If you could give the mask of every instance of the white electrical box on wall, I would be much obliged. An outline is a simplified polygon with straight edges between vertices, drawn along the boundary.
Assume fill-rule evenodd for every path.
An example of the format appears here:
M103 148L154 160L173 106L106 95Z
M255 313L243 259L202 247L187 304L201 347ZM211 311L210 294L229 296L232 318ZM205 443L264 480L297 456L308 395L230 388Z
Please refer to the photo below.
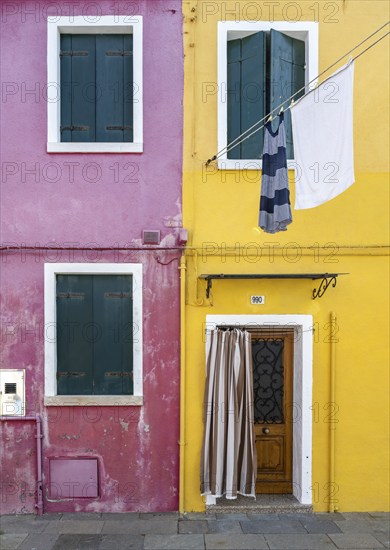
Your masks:
M18 370L14 369L0 369L0 416L25 416L25 370L23 369Z

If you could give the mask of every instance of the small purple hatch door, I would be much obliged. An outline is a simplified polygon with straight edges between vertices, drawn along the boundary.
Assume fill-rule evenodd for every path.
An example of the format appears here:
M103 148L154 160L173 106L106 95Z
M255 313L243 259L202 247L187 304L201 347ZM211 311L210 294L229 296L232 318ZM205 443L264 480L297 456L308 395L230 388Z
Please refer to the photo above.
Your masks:
M49 490L49 498L57 500L65 498L95 498L99 496L98 483L98 460L95 458L68 458L60 459L54 458L49 460L49 473L50 477Z

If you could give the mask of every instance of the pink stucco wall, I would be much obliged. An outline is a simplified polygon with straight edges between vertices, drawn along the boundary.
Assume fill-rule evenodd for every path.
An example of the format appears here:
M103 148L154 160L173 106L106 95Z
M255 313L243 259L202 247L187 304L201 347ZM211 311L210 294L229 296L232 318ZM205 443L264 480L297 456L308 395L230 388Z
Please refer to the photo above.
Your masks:
M122 247L141 247L142 229L160 229L162 238L161 246L172 250L115 252L17 251L1 253L1 368L26 368L27 414L41 413L43 420L43 457L44 493L48 482L48 461L54 457L97 457L99 466L100 496L96 499L74 499L58 502L44 501L45 511L165 511L178 509L179 415L179 289L177 235L181 222L182 101L183 71L181 2L176 0L146 0L121 4L109 1L91 2L38 2L32 3L2 2L1 55L2 102L1 107L1 243L14 246L95 248ZM144 407L44 407L44 308L43 281L44 263L53 261L142 262L144 271L143 313L144 345ZM144 154L46 154L47 128L47 108L44 91L46 83L46 8L50 3L49 13L67 15L72 4L75 15L91 14L98 7L102 15L112 14L112 6L128 7L144 17ZM36 496L35 427L32 422L1 422L2 460L0 513L33 513Z

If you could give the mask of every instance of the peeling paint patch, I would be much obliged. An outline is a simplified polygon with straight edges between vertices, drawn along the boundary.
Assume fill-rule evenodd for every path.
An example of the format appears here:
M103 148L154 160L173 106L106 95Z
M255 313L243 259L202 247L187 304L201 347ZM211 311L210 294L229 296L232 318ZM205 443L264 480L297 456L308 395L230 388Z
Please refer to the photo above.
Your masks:
M129 423L122 420L119 420L120 424L123 429L123 430L127 432L129 428Z
M67 439L68 440L75 440L80 439L80 432L79 434L71 435L65 433L60 435L59 434L58 438L63 440Z

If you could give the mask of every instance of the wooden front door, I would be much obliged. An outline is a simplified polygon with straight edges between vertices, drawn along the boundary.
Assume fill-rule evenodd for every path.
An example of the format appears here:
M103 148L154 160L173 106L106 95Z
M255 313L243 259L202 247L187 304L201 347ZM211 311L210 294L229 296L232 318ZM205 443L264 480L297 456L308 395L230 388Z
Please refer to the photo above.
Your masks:
M254 389L254 406L255 438L257 453L257 472L256 493L292 493L292 418L293 396L293 351L294 333L287 331L271 332L261 331L251 333L252 343L253 373Z

